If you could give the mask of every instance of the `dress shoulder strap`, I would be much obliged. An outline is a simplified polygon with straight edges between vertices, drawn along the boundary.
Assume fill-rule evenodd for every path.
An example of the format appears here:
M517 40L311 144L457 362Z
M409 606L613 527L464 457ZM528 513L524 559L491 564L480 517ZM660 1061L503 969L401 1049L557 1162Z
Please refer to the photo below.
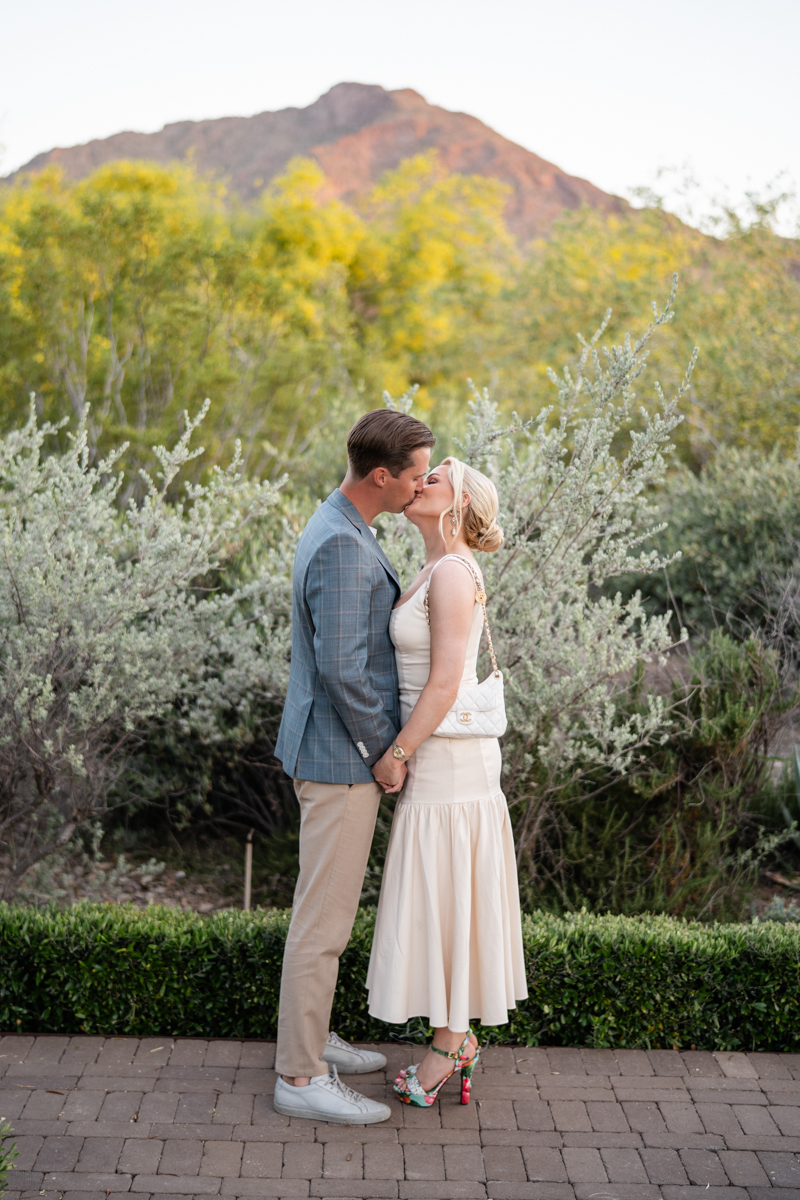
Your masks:
M438 565L448 559L453 559L465 565L472 575L476 586L475 602L481 605L483 613L484 622L494 675L499 676L499 670L493 646L490 629L486 612L486 595L481 577L477 569L471 561L460 555L452 554L447 554L437 561L431 571L425 584L423 598L423 605L428 625L430 629L430 617L428 593L432 575Z

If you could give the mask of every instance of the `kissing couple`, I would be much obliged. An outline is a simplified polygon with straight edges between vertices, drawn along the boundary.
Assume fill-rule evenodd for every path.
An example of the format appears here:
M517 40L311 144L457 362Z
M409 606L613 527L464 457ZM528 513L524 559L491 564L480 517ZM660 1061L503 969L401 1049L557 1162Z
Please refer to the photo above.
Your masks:
M481 1053L469 1021L496 1025L508 1022L508 1011L527 996L515 856L509 814L500 783L501 755L496 733L503 733L502 684L486 619L483 579L475 554L496 552L502 544L496 487L485 475L452 457L429 470L434 438L426 425L410 415L383 408L363 415L347 436L348 468L344 481L313 514L298 543L294 568L292 658L287 698L275 752L293 781L301 812L299 871L283 962L278 1029L274 1107L280 1114L329 1122L370 1124L389 1119L392 1109L343 1085L338 1075L368 1073L387 1066L384 1055L353 1047L328 1029L340 958L348 942L357 910L382 792L399 794L386 858L367 980L370 1015L399 1025L421 1015L435 1028L432 1043L421 1062L399 1072L393 1090L404 1104L432 1106L444 1082L459 1071L462 1103L468 1102L472 1075ZM423 567L404 594L371 524L381 512L403 513L420 531L427 551ZM485 623L494 673L479 686L475 666Z

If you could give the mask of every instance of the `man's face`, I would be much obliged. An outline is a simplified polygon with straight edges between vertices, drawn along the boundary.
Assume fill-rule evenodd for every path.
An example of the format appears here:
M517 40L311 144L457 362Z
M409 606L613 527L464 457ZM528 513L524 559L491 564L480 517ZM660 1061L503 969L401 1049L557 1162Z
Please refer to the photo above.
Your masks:
M386 470L383 491L384 511L399 513L403 511L414 498L423 488L425 476L428 470L432 450L427 447L419 447L413 453L413 464L404 470L399 476L394 477Z

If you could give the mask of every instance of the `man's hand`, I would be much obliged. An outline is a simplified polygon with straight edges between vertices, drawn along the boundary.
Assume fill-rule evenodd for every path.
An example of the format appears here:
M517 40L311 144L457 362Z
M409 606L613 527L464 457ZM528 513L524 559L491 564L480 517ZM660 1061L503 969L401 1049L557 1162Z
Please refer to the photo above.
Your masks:
M399 792L403 785L407 771L406 763L394 758L391 746L372 768L373 776L387 794Z

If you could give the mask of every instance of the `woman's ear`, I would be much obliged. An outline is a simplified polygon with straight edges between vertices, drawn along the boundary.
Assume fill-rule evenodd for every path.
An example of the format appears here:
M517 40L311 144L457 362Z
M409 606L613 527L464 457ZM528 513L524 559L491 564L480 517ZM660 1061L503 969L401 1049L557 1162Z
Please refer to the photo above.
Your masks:
M462 498L462 510L468 508L471 502L471 497L467 493L463 493Z

